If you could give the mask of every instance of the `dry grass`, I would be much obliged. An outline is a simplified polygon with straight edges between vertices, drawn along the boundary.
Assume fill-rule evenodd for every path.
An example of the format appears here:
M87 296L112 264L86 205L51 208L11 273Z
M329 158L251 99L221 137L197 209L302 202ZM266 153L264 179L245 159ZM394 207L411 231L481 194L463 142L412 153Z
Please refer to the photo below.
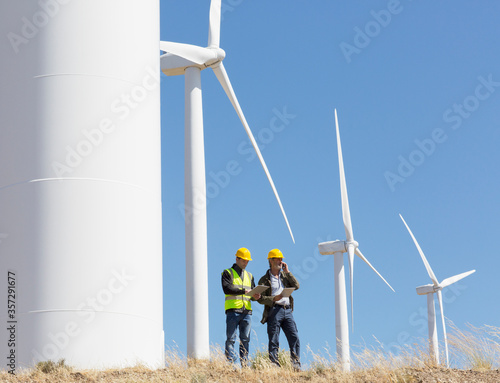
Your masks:
M295 372L291 365L288 352L281 350L279 356L282 368L276 368L270 363L265 348L259 349L251 356L251 365L246 368L236 368L226 362L223 352L220 347L213 347L210 361L189 360L176 348L166 350L166 369L150 370L141 366L117 370L97 371L91 370L79 371L68 366L62 361L41 363L34 369L22 372L15 376L0 371L0 382L52 382L56 383L81 382L123 383L128 382L188 382L192 383L213 382L232 382L237 381L253 383L310 382L336 382L340 383L369 382L378 383L449 382L496 383L500 382L500 370L495 370L500 362L500 328L489 326L478 328L469 326L467 331L459 330L452 325L449 338L451 356L454 366L459 368L449 369L435 365L428 355L426 340L422 340L422 344L405 345L395 354L386 352L381 343L377 347L357 346L352 351L351 373L342 372L335 358L328 347L320 352L315 353L308 347L306 352L312 361L306 370Z
M475 327L469 324L467 330L460 330L451 323L451 332L449 339L450 354L455 360L455 364L466 366L471 369L480 371L485 370L490 370L496 368L500 368L500 328L486 325L480 328Z

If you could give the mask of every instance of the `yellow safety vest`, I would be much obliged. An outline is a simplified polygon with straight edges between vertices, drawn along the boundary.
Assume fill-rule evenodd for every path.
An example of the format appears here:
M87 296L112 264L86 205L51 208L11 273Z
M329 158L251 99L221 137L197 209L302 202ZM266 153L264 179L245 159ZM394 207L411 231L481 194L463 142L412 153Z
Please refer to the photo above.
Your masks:
M231 295L225 294L225 310L232 309L240 309L244 307L248 310L251 310L251 305L250 296L244 295ZM232 268L230 269L226 269L231 275L232 273L233 285L242 289L251 289L252 274L243 269L243 281L235 270Z

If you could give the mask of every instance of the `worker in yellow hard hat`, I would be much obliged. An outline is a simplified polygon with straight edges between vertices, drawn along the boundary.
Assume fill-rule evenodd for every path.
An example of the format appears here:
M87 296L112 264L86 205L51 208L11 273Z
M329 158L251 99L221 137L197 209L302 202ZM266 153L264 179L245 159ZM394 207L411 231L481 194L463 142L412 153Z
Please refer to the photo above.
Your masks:
M289 270L288 265L283 260L283 253L278 249L273 249L268 254L269 268L264 276L259 279L259 285L269 286L269 289L263 291L261 297L258 302L265 305L261 323L267 323L267 329L269 341L268 347L269 357L272 363L281 366L278 360L279 340L280 330L282 329L287 339L290 351L292 364L295 370L300 370L301 366L300 361L300 341L298 335L297 327L293 315L294 302L290 292L299 289L299 283L295 277Z
M252 313L251 300L258 300L261 294L254 294L252 297L246 294L255 287L254 276L245 269L251 259L251 255L249 250L245 248L239 248L236 253L236 261L230 269L225 269L222 273L221 281L225 297L226 330L225 354L228 361L232 363L236 363L237 357L234 348L237 330L239 329L239 348L240 362L243 368L248 365L248 357L251 326L251 315Z

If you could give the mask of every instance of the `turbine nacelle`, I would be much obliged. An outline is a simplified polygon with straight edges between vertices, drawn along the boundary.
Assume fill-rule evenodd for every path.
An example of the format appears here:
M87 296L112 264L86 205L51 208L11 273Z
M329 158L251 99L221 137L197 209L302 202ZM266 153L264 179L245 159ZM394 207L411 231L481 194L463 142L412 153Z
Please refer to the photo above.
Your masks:
M355 249L359 247L359 243L356 241L348 241L334 240L336 241L331 241L319 243L318 246L320 254L325 255L331 255L337 252L347 253L349 245L353 245Z
M420 286L416 288L416 291L418 295L426 295L432 293L442 290L442 287L433 285L434 284L430 284L426 285Z
M319 243L318 245L319 251L321 255L331 255L337 252L346 253L347 251L347 243L344 241L338 240L334 240L336 241L331 241Z
M196 67L202 70L211 67L215 67L219 65L225 57L226 55L225 51L218 47L210 47L206 48L188 44L165 42L161 42L160 49L166 53L160 56L160 64L162 72L168 76L183 75L186 69L190 67Z

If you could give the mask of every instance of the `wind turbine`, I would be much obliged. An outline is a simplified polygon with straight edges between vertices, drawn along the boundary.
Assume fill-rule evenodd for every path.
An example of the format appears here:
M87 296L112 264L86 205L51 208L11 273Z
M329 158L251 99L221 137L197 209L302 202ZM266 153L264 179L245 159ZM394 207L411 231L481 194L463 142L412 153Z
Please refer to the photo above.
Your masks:
M263 167L277 200L293 241L294 239L288 220L272 178L240 106L222 62L226 54L220 47L221 5L221 0L211 0L210 11L208 47L172 42L160 41L160 49L168 53L161 55L161 69L168 76L185 75L185 207L191 210L192 216L185 215L186 251L186 289L187 311L187 352L190 357L201 359L209 359L208 316L207 236L206 199L206 190L203 127L201 83L201 70L211 68L222 86L238 115Z
M434 283L417 287L416 290L418 295L427 295L429 343L430 353L434 357L436 364L439 364L439 356L438 341L436 325L436 318L434 300L434 293L437 293L441 314L444 337L446 361L446 365L449 369L449 357L447 337L443 307L441 290L446 287L458 281L475 272L475 270L470 271L444 279L440 284L417 241L409 227L403 218L401 214L399 215L411 236L418 250L429 276Z
M344 371L350 371L350 359L347 308L343 252L348 253L350 276L351 310L351 317L353 321L353 269L354 253L359 257L394 291L390 285L362 254L358 247L360 245L354 239L351 221L345 177L337 114L335 109L335 117L338 153L343 221L347 240L343 241L338 240L325 242L318 244L319 250L322 255L334 254L335 315L337 346L337 358L339 358Z

